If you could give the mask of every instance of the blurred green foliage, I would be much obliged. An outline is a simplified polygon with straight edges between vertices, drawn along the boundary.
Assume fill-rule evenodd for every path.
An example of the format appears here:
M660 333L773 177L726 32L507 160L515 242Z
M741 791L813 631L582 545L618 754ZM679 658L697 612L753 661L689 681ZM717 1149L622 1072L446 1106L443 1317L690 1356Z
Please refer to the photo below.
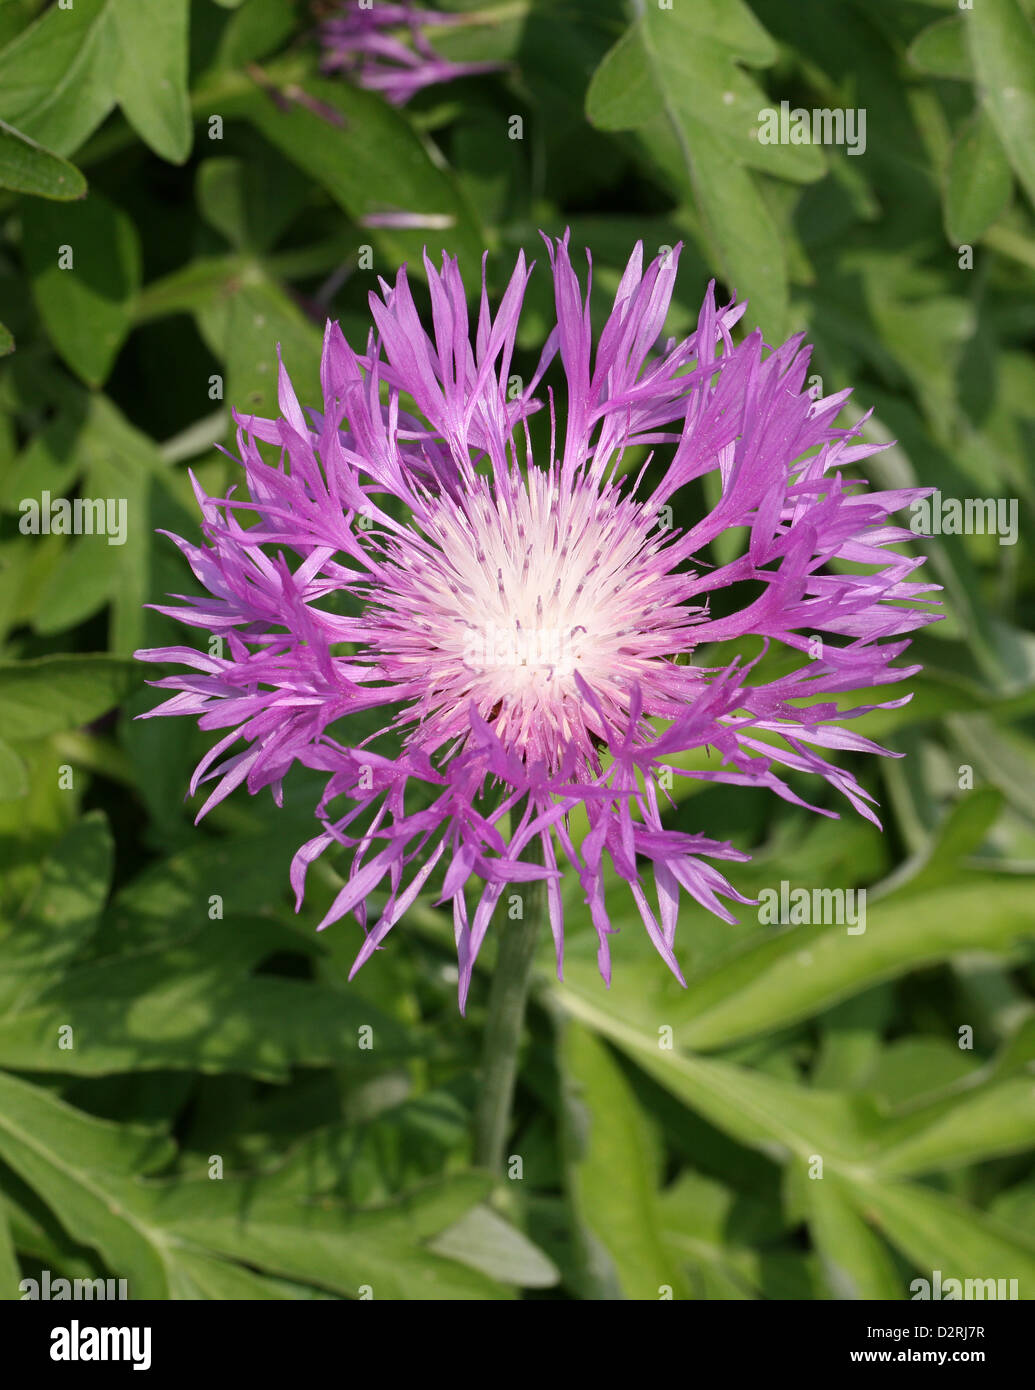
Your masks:
M320 76L310 7L279 0L0 0L0 442L0 1293L15 1298L21 1276L113 1274L138 1298L662 1298L907 1298L914 1276L1017 1277L1023 1298L1035 1293L1035 971L1035 660L1032 526L1035 507L1035 4L1030 0L710 0L519 0L447 6L477 13L435 40L448 57L502 62L501 72L427 90L401 111L345 81ZM676 943L690 986L681 991L619 902L613 989L595 975L595 938L572 885L564 983L543 947L509 1148L522 1167L501 1193L471 1166L469 1135L491 934L466 1021L457 1017L451 927L431 905L416 906L352 984L345 983L358 928L312 931L341 881L323 860L300 916L285 892L290 853L312 830L315 779L293 776L283 809L238 793L195 829L183 788L208 739L185 721L132 722L154 702L132 650L185 639L145 605L192 582L159 528L196 533L188 465L212 492L231 483L229 408L274 412L277 342L305 402L317 403L320 329L327 314L362 343L368 290L406 259L419 283L423 244L460 253L472 287L486 246L490 290L499 293L518 249L565 228L594 254L594 308L603 310L631 247L687 244L669 328L688 330L708 277L745 296L770 342L804 327L825 392L855 386L846 421L873 405L865 437L897 442L868 463L877 482L1019 501L1019 540L944 535L925 544L948 614L912 648L924 665L912 703L862 722L905 760L860 759L858 773L883 804L884 826L808 816L757 790L683 782L672 820L753 851L738 886L867 887L868 928L735 926L686 908ZM127 541L20 531L21 501L43 495L126 498ZM866 150L758 142L758 111L790 106L866 109ZM549 326L549 277L534 275L519 346L530 363ZM445 221L443 232L372 229L363 219L404 210ZM704 490L682 498L683 519L713 500Z

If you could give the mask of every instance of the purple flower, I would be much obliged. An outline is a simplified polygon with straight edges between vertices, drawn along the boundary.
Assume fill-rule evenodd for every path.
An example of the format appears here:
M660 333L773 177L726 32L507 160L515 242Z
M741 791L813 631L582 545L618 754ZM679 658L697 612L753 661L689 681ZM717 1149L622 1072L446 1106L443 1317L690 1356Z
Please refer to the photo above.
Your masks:
M196 485L207 546L174 538L208 595L157 610L227 638L226 657L175 646L136 654L192 669L153 683L178 693L151 713L199 715L202 729L227 731L197 767L190 788L216 781L199 816L241 784L281 795L282 778L295 761L328 774L317 835L297 851L291 877L300 904L308 865L335 843L353 849L346 881L320 927L353 912L365 931L354 969L368 959L441 864L440 903L453 903L462 1006L492 911L508 885L543 878L560 971L563 945L562 858L578 876L599 940L599 969L610 978L604 859L628 885L652 942L680 980L674 941L681 890L726 921L735 921L722 897L749 903L708 860L747 860L733 845L666 827L661 814L672 775L767 788L794 805L807 805L780 775L785 768L822 777L879 826L866 791L823 750L887 751L843 726L851 717L909 700L837 710L837 694L907 678L920 668L892 664L908 645L902 635L932 620L928 586L909 578L920 562L887 548L912 536L890 516L926 490L872 492L845 471L880 448L833 424L849 392L812 400L802 389L810 357L799 336L770 351L756 330L736 346L730 334L745 305L717 306L710 286L692 335L656 346L671 300L679 248L643 268L641 245L632 253L594 352L589 306L569 259L568 238L549 244L558 319L527 386L510 372L528 274L522 254L493 318L483 282L473 342L459 266L445 256L440 273L425 258L432 308L428 334L403 271L369 298L375 326L361 355L328 323L322 358L323 414L304 415L281 363L278 420L235 415L249 500L210 498ZM558 355L567 385L563 441L549 394L550 456L533 460L528 422L544 372ZM684 531L670 525L670 502L679 489L714 470L722 482L718 505ZM708 543L732 527L749 527L747 554L716 567L705 559ZM755 658L699 665L705 645L754 639ZM759 596L720 617L711 613L709 598L747 582ZM755 679L759 656L773 643L786 649L781 675ZM709 770L670 769L670 759L693 749L718 753ZM667 453L620 477L624 450L642 444ZM380 732L350 744L348 717L375 710ZM386 901L371 923L365 902L383 883ZM471 910L464 893L476 875L484 882ZM657 906L650 904L643 868L650 861Z
M368 6L349 0L340 14L325 21L320 28L320 38L325 51L322 66L325 71L344 71L362 87L381 92L390 103L403 106L421 88L464 76L500 70L501 64L490 62L455 63L438 54L422 31L425 27L463 24L464 16L417 8L410 3L391 3L387 0L373 0Z

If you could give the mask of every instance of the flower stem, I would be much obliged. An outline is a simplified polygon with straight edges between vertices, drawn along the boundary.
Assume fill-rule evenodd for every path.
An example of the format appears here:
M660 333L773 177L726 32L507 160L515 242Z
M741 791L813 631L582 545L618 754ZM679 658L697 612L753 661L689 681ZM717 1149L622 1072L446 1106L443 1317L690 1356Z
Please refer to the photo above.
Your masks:
M502 925L496 964L491 983L483 1045L480 1087L475 1118L475 1163L502 1176L517 1070L518 1055L539 927L545 912L545 880L534 880L522 884L522 917ZM524 856L530 862L542 863L541 849L537 838Z

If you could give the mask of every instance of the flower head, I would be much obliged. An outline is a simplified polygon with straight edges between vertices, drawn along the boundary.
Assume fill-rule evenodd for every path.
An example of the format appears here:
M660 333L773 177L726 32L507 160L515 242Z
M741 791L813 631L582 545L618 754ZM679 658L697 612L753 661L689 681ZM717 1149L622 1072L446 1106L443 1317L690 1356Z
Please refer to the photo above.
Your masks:
M202 729L228 730L197 767L190 789L216 782L199 815L242 783L275 791L295 761L328 774L317 835L297 851L291 876L300 904L308 865L336 843L353 850L347 877L321 927L354 912L365 933L354 969L370 957L441 864L440 902L453 904L462 1004L493 909L509 884L543 878L560 970L563 944L562 862L578 876L598 937L600 971L610 978L604 861L626 882L653 943L680 980L674 942L681 891L730 922L729 900L748 902L710 861L748 858L730 844L667 827L661 816L672 774L768 788L788 802L808 806L781 776L784 768L821 777L876 823L867 792L823 750L886 751L844 725L858 714L907 702L837 709L837 694L907 678L919 668L894 665L909 632L936 617L911 573L921 561L887 548L912 536L890 519L917 491L872 491L844 471L880 448L833 424L849 392L814 400L803 391L809 355L799 336L770 351L757 330L735 345L731 333L745 305L717 306L710 286L693 334L659 343L674 285L679 247L644 267L640 245L632 253L594 351L590 312L564 239L549 243L557 320L526 386L510 376L528 270L521 255L494 317L484 283L473 337L457 261L425 262L431 301L430 333L417 312L404 269L369 300L375 326L360 354L328 323L322 358L323 413L304 413L281 364L278 420L236 415L248 499L199 497L206 546L175 538L208 595L158 610L227 638L229 655L211 656L184 646L139 652L141 659L185 664L191 671L153 682L178 693L151 713L199 715ZM535 457L529 424L545 372L558 357L566 383L563 440L549 391L549 456ZM674 494L709 471L719 474L719 502L685 530L670 524ZM750 528L745 555L717 566L706 561L708 544L733 526ZM744 582L758 591L751 601L715 616L710 598ZM702 665L704 648L754 639L758 653ZM758 678L759 653L776 643L789 655L780 675ZM711 769L678 769L670 760L705 747L720 755ZM635 477L622 473L624 452L640 444L656 451ZM350 741L350 716L374 720L378 732ZM367 898L385 894L375 921L368 920ZM643 866L652 866L656 909L648 898Z
M406 0L402 3L379 0L367 7L350 0L341 7L341 12L322 22L319 33L325 51L321 66L327 72L344 71L361 86L382 93L391 104L402 105L424 87L466 76L499 70L500 64L492 62L454 62L439 55L423 31L427 28L452 26L464 22L464 16L417 8Z

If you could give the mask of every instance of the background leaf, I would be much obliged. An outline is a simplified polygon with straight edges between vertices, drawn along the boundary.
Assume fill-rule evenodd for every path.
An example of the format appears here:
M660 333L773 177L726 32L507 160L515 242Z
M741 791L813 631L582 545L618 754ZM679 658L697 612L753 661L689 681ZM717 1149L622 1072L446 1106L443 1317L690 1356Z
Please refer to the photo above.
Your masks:
M1017 0L989 0L965 13L970 52L986 109L1019 179L1031 200L1035 203L1035 154L1029 137L1035 117L1035 32Z
M4 122L0 121L0 186L17 192L64 201L82 197L86 191L86 180L73 165L48 151Z
M28 205L25 216L25 248L38 309L66 363L89 385L98 385L105 380L131 324L133 298L140 282L140 256L135 229L127 217L95 192L80 203L63 206L36 203Z
M192 128L187 81L189 0L113 0L113 42L121 54L115 84L116 94L126 118L159 156L174 163L183 163L191 150Z

